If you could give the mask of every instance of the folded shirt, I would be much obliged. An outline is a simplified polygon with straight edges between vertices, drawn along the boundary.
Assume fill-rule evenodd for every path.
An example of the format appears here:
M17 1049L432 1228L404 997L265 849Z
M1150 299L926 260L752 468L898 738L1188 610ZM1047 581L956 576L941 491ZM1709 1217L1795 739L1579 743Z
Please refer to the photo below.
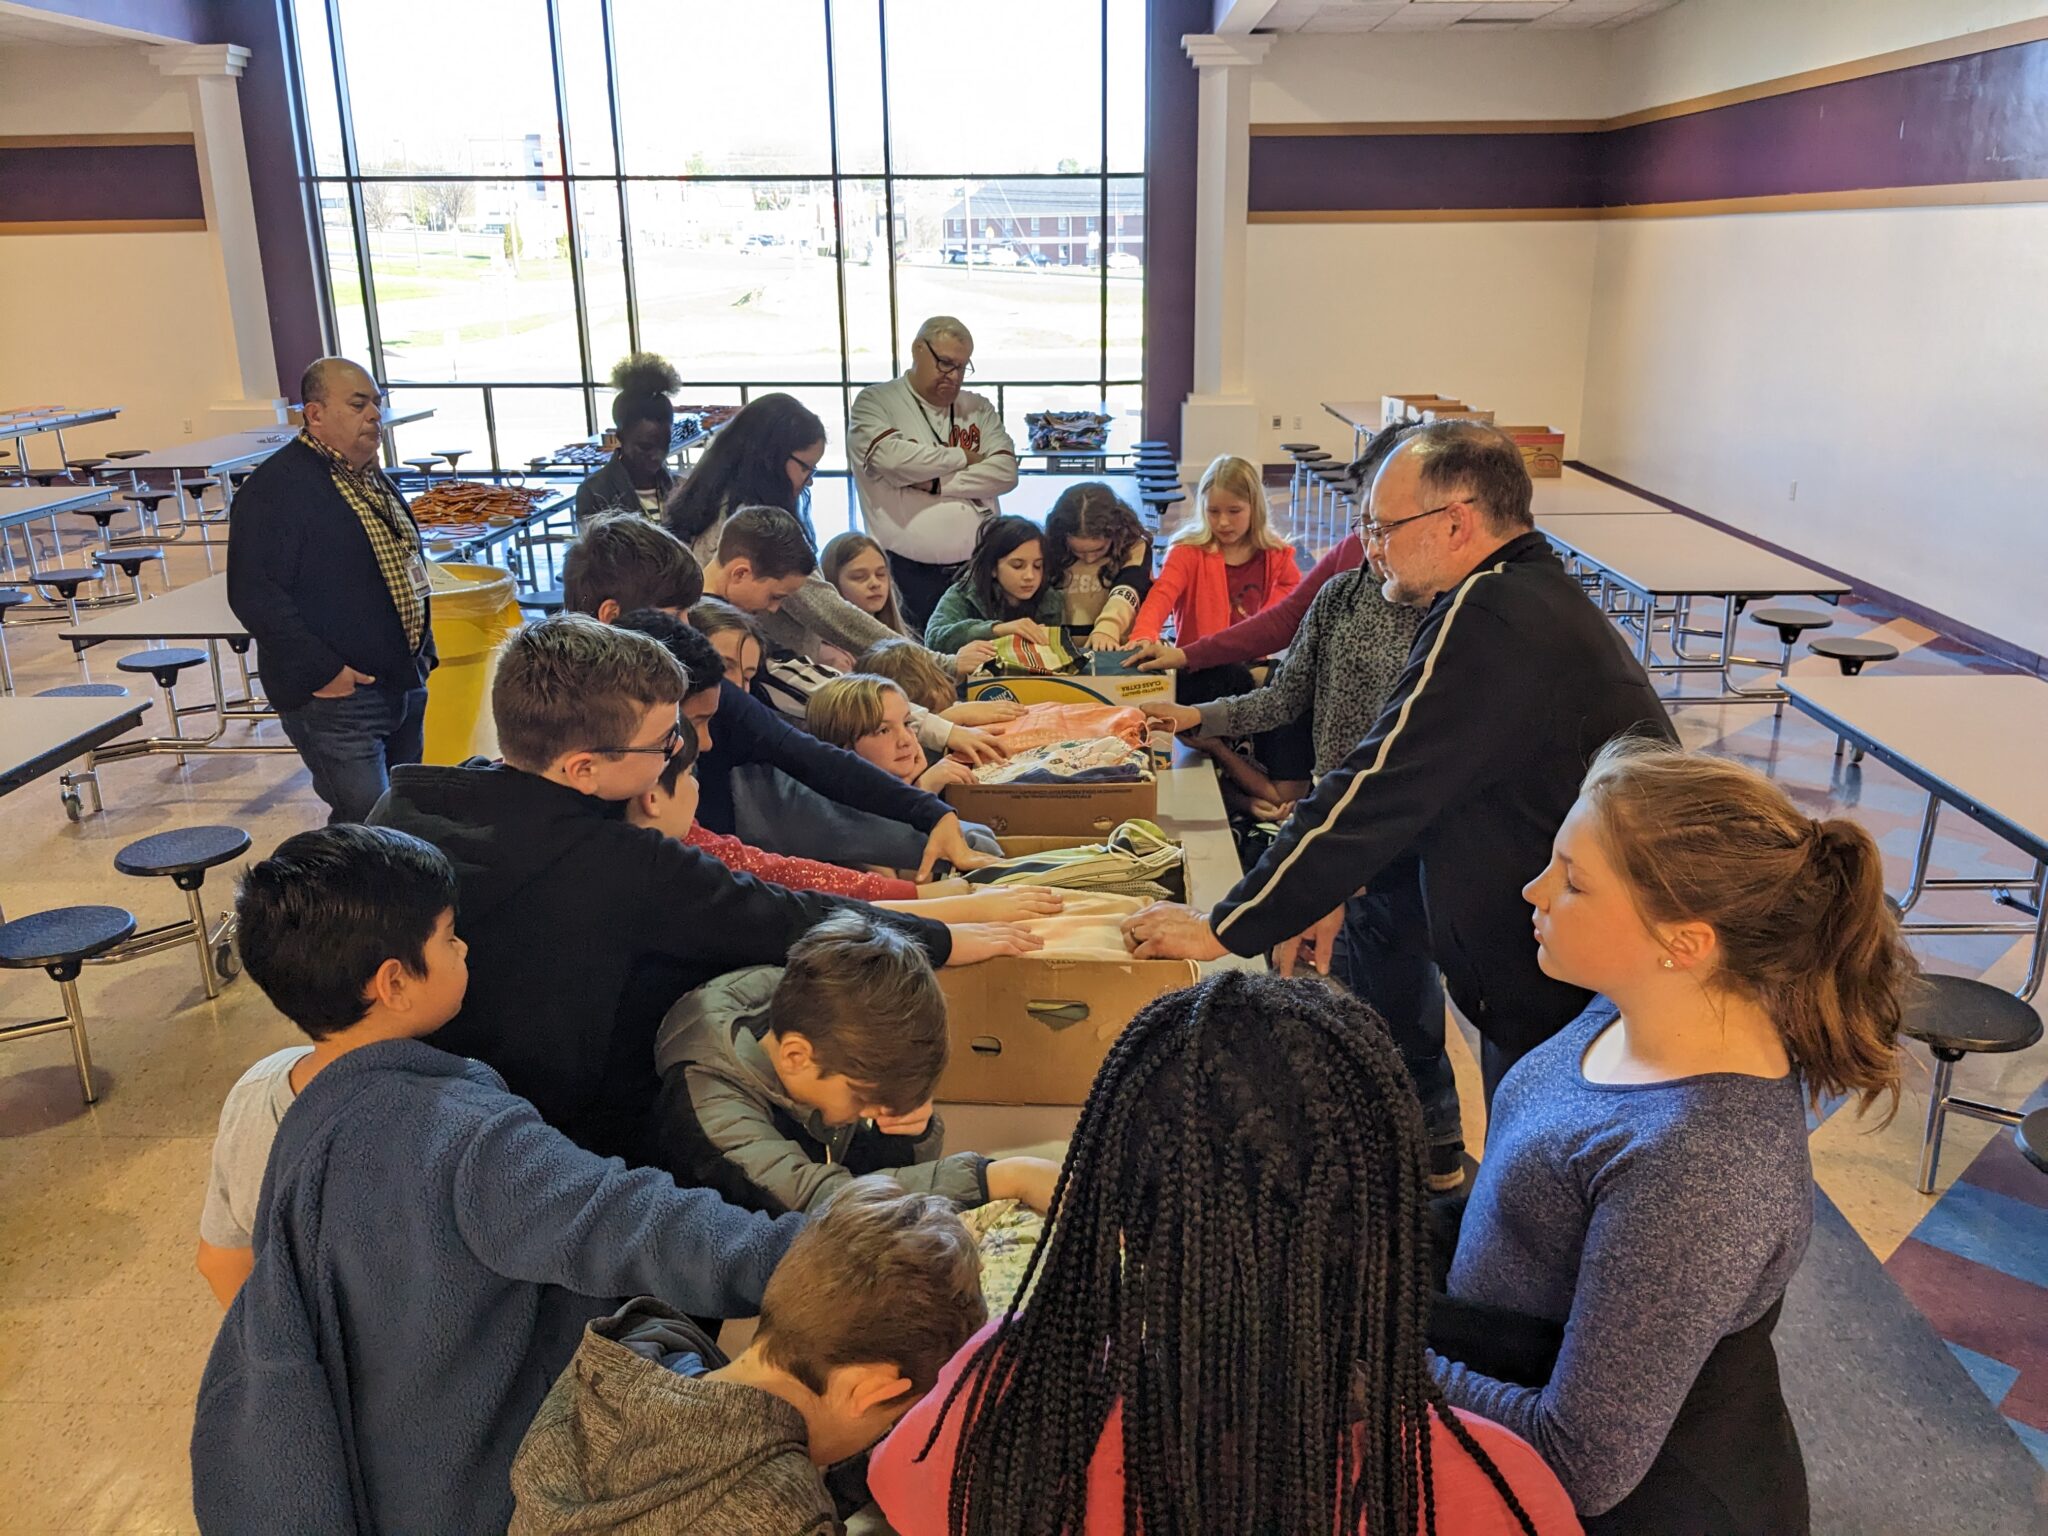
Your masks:
M1149 748L1135 747L1118 736L1090 740L1057 742L1025 750L997 763L982 765L974 770L975 782L983 784L1141 781L1152 777Z
M1047 642L1039 643L1014 634L997 636L992 643L996 653L993 665L998 671L1036 673L1068 673L1080 670L1083 664L1059 634L1054 634Z
M1132 958L1121 933L1122 922L1148 904L1146 898L1091 891L1069 893L1059 914L1024 918L1020 924L1043 941L1044 949L1033 952L1035 959L1082 959L1127 962Z
M1115 737L1139 749L1149 746L1149 721L1142 711L1128 706L1052 702L1029 705L1020 717L985 728L1011 753L1049 744Z
M1152 822L1134 818L1121 824L1102 842L1007 857L966 874L965 878L974 886L1039 885L1070 891L1102 891L1151 900L1184 899L1183 850Z

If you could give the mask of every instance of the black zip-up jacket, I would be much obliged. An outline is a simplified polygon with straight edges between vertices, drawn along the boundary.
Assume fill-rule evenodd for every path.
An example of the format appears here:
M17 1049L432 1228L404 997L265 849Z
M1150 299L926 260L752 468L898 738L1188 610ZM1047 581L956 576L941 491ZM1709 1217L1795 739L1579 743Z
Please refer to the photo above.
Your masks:
M377 688L403 690L418 686L436 662L429 603L420 651L413 653L362 521L336 488L327 461L296 438L262 463L235 497L229 531L227 586L231 610L254 639L265 692L279 711L299 710L347 665L375 678Z
M656 831L626 823L623 807L504 765L399 767L369 821L414 834L442 849L456 867L459 885L457 931L468 945L469 986L462 1009L429 1043L488 1063L551 1124L591 1151L642 1160L647 1119L659 1086L654 1059L655 1032L668 1005L684 992L730 970L785 962L790 944L827 914L859 902L758 881ZM950 955L951 932L938 922L886 911L879 916L914 935L937 966Z
M1411 848L1419 856L1433 952L1452 998L1489 1040L1518 1057L1581 1013L1591 995L1545 976L1538 967L1529 906L1520 890L1548 864L1551 843L1594 756L1612 738L1630 732L1676 740L1664 704L1625 641L1559 562L1541 533L1531 531L1505 545L1429 606L1395 689L1365 738L1340 766L1324 775L1256 866L1211 913L1217 938L1238 955L1257 955L1311 926Z
M579 528L593 518L608 512L621 511L647 515L624 462L615 454L605 465L583 480L576 491L574 517ZM674 486L674 476L664 467L654 491L657 498L657 512Z

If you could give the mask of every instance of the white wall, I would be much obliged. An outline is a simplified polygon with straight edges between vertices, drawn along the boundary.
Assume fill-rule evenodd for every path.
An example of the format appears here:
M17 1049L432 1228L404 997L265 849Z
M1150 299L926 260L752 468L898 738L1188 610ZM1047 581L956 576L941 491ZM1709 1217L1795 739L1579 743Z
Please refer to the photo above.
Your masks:
M2048 608L2041 603L2038 574L2048 567L2048 525L2037 515L2048 474L2048 437L2039 420L2048 382L2048 206L2007 206L1739 215L1600 223L1593 285L1583 433L1576 457L2034 653L2048 653ZM1900 0L1693 0L1617 34L1623 109L1722 89L2041 14L2045 7Z
M65 448L75 456L117 448L166 446L185 437L226 429L210 419L211 403L238 395L224 282L214 238L208 232L0 236L0 288L9 320L0 332L0 404L119 404L121 418L65 432ZM192 131L186 82L161 76L137 45L76 47L0 44L0 135ZM32 462L54 460L55 440L46 436L29 443Z
M1286 462L1280 441L1310 440L1347 453L1350 434L1321 408L1324 401L1372 399L1383 393L1434 390L1495 411L1499 420L1559 426L1577 443L1598 225L1581 220L1520 223L1256 224L1249 230L1247 375L1258 408L1263 462ZM1253 123L1592 119L1606 115L1608 32L1557 32L1503 36L1440 34L1290 35L1280 36L1250 85Z

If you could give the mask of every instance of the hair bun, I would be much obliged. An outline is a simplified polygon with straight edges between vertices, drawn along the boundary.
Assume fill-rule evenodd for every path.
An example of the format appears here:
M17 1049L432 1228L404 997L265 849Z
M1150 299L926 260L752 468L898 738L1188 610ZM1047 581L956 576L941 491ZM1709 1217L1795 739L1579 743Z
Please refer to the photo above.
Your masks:
M617 393L629 395L669 395L680 389L682 382L680 374L665 358L651 352L636 352L616 363L610 375L610 384Z

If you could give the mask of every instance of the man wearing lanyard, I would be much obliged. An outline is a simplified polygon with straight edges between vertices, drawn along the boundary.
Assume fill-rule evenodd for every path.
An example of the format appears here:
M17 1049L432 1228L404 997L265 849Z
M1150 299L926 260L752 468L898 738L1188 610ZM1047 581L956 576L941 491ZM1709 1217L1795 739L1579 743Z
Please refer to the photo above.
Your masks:
M375 466L381 435L382 391L362 367L343 358L322 358L302 378L305 430L263 464L237 495L230 524L228 583L231 608L256 642L263 687L335 822L363 820L387 787L390 767L421 761L427 677L437 660L431 629L429 583L418 531L394 485Z
M958 319L939 315L923 322L912 345L910 367L902 377L860 391L851 410L850 462L867 529L885 551L904 621L918 631L972 550L980 525L998 511L997 497L1017 487L1018 473L1015 447L991 401L961 388L972 367L973 338Z

